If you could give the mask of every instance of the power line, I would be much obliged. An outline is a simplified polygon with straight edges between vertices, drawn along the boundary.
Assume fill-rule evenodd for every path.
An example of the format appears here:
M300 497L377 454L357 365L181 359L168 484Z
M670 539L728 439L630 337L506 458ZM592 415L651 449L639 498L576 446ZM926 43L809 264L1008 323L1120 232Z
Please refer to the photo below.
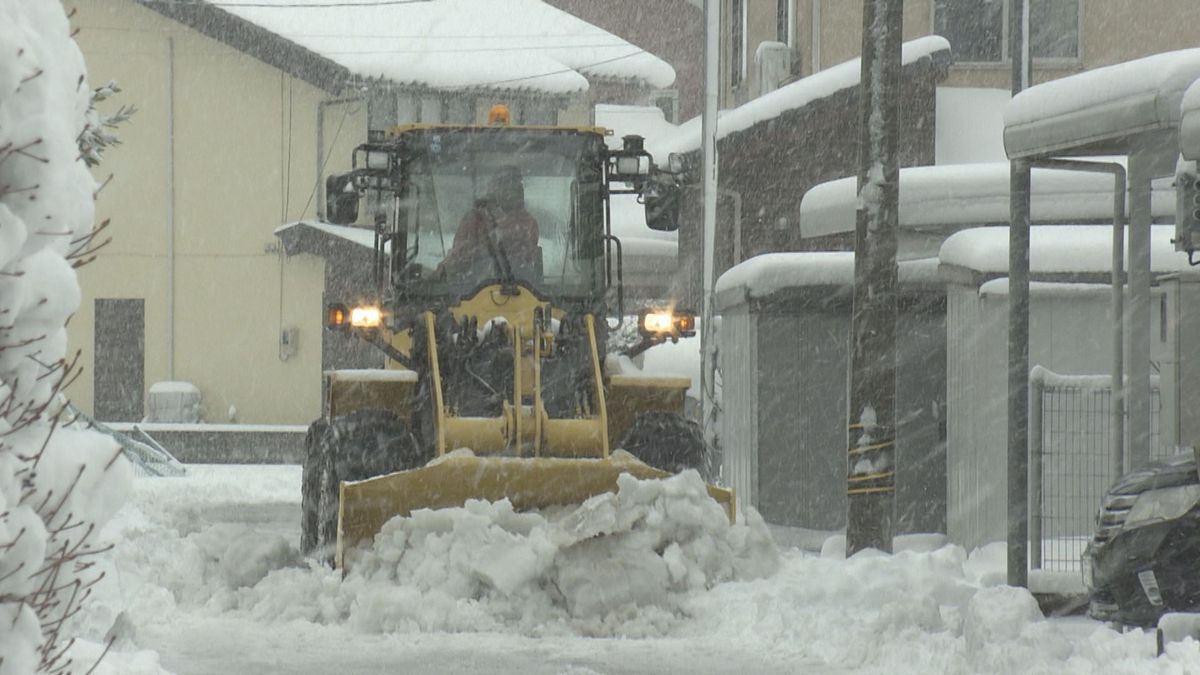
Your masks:
M534 75L525 76L468 85L472 87L488 87L497 85L529 80L561 74L564 74L589 69L593 67L649 53L644 50L639 48L636 52L579 66L569 67L556 71Z

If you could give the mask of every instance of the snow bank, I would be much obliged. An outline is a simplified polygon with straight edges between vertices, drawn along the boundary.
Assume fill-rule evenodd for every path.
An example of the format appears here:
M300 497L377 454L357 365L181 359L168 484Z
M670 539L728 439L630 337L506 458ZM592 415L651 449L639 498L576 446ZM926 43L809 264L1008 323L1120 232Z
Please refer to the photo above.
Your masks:
M264 621L305 621L346 626L362 632L506 631L530 635L660 635L687 617L687 600L725 582L765 577L777 571L780 557L761 518L752 509L736 524L730 524L722 507L709 498L699 474L692 471L661 481L642 481L622 475L617 493L600 495L575 508L518 514L507 500L494 503L473 501L460 508L418 512L388 522L373 545L356 551L347 577L322 567L301 565L293 545L276 534L221 522L190 531L185 521L147 514L131 514L111 536L126 541L142 536L145 543L118 551L121 566L135 571L142 589L131 611L143 617L162 615L184 604ZM147 538L154 519L169 528Z
M406 3L373 3L347 0L302 4L289 0L223 0L221 8L315 52L349 69L355 75L450 89L474 88L529 89L559 95L588 89L588 77L635 79L655 88L670 87L676 76L670 64L618 37L539 0L506 0L502 2L480 2L476 0L435 0Z
M1189 639L1169 646L1165 657L1155 658L1154 634L1136 630L1120 633L1083 618L1043 619L1027 591L1004 586L1006 549L1000 542L969 553L937 536L906 538L893 556L870 551L844 558L844 537L829 538L821 556L790 549L776 558L753 521L734 527L696 499L696 478L682 475L673 485L626 480L619 495L595 500L586 508L550 514L516 514L504 504L476 504L448 513L425 513L390 523L385 537L344 581L338 573L287 561L273 541L298 537L299 467L190 467L187 477L167 480L136 479L134 499L105 534L117 543L103 597L111 612L126 611L130 642L187 645L186 654L199 655L212 647L192 643L226 631L240 636L228 645L256 645L253 657L230 658L228 663L302 663L305 651L296 644L315 640L337 660L387 644L418 653L445 650L485 668L507 648L560 663L564 653L597 667L583 672L671 672L672 654L710 654L722 657L698 671L908 673L1113 673L1164 674L1200 671L1200 644ZM577 638L581 635L653 636L644 641ZM240 586L265 568L271 568L256 584ZM598 564L619 552L616 568ZM588 533L604 531L613 536L589 540ZM466 642L451 631L471 631ZM531 642L520 634L550 637Z

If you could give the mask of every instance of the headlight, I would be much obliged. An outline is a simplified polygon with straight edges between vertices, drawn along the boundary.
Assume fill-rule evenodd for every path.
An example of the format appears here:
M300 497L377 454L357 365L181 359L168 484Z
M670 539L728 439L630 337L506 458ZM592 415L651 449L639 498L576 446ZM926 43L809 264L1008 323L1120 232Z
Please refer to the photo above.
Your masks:
M691 336L695 334L695 317L694 313L682 311L662 310L643 310L639 318L639 331L645 336L663 338L670 337L674 338Z
M357 328L376 328L382 325L382 312L378 306L365 305L363 306L355 306L350 311L350 326Z
M1175 487L1152 490L1139 495L1125 520L1124 527L1128 529L1142 526L1157 522L1172 520L1183 516L1195 506L1200 499L1200 485L1186 485Z

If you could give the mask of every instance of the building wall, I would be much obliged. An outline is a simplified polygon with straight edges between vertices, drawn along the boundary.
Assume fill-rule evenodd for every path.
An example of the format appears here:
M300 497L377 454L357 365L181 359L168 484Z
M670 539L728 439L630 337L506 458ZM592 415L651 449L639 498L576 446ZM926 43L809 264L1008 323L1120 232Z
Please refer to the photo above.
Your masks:
M700 114L703 80L703 15L699 5L685 0L607 0L601 3L590 0L548 0L548 3L607 31L663 59L673 66L676 72L675 88L679 94L679 122Z
M1040 82L1161 52L1200 46L1195 29L1200 22L1200 4L1190 0L1155 0L1152 4L1141 0L1081 0L1080 57L1076 62L1064 64L1034 61L1034 83ZM820 66L825 68L857 57L861 50L862 2L841 0L807 0L821 4L821 43ZM945 86L1010 88L1010 66L1006 63L993 64L960 64L952 67ZM909 40L933 33L933 0L906 0L904 11L904 39ZM797 18L811 25L811 14ZM806 64L805 74L812 72L811 64Z
M112 221L105 234L113 239L94 262L79 271L84 302L69 326L70 339L82 352L83 374L68 392L84 410L92 410L93 308L95 298L145 298L145 384L171 379L190 381L202 390L205 419L219 423L233 418L246 423L305 423L319 413L323 262L315 258L285 260L278 252L273 230L280 222L316 215L317 107L329 94L127 0L104 2L68 2L93 86L115 79L123 90L109 104L137 106L138 112L117 131L123 143L109 151L96 173L98 179L114 176L98 197L98 221ZM351 147L365 136L365 106L332 106L326 111L325 134L330 151L326 172L346 168ZM279 346L281 329L294 327L299 340L296 353L283 360ZM169 228L174 225L174 294L169 293Z

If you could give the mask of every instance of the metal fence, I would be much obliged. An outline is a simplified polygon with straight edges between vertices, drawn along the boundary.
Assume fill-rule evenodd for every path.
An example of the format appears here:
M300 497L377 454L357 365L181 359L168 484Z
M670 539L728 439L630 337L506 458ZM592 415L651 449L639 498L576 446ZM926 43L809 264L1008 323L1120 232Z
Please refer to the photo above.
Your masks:
M1119 476L1113 443L1112 390L1111 377L1092 375L1059 375L1038 367L1031 378L1030 442L1031 446L1031 567L1053 571L1073 571L1078 569L1080 556L1095 530L1095 517L1104 493ZM1158 433L1161 405L1157 380L1152 383L1150 452L1153 460L1170 454L1171 449L1161 447Z

